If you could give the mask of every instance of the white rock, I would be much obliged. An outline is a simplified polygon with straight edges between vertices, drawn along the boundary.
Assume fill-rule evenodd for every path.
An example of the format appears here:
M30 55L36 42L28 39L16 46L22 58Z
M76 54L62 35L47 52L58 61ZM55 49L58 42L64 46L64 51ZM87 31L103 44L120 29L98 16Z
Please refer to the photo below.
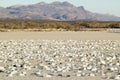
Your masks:
M90 76L95 76L95 74L91 73L90 72Z
M53 77L51 75L47 74L46 73L45 77Z
M42 75L41 71L39 71L34 74L39 77L43 77L43 73Z
M120 63L116 63L117 66L120 66Z
M97 71L97 68L92 68L91 72L92 71Z
M76 76L81 77L79 76L83 76L79 73L77 73Z
M120 75L116 75L118 76L115 76L115 80L120 80Z
M5 68L1 66L0 67L0 72L4 72L5 70Z
M101 60L101 63L104 65L107 63L103 60Z
M90 66L87 67L88 70L91 70L92 68L91 64Z

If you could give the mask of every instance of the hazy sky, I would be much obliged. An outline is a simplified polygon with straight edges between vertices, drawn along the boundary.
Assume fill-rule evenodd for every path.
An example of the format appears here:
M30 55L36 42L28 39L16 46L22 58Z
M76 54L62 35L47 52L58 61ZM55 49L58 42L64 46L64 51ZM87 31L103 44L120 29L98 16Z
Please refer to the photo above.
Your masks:
M45 2L50 3L54 1L59 1L64 2L62 1L67 1L75 5L76 6L84 6L85 8L86 9L90 11L95 12L107 14L116 15L120 17L120 0L0 0L0 6L5 7L17 4L34 4L40 2Z

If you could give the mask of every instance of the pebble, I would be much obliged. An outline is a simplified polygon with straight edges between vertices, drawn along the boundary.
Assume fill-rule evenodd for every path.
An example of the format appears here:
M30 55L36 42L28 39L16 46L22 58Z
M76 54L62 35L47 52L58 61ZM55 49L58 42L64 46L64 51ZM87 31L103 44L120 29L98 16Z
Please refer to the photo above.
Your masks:
M78 72L76 76L79 76L77 77L83 76L79 73Z
M92 77L96 75L92 73L90 73L90 77L91 75Z
M23 76L27 75L26 74L26 72L22 72L18 75Z
M45 77L52 77L52 75L48 74L46 74Z
M5 70L5 68L1 66L0 67L0 72L4 72Z
M118 76L115 76L115 80L120 80L120 75L116 75Z

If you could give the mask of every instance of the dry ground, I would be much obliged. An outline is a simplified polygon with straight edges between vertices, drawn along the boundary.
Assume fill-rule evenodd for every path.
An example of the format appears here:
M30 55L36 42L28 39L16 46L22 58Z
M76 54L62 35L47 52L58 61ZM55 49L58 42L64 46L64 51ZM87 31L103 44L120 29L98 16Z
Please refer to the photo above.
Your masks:
M120 33L113 33L103 32L105 31L101 32L71 32L67 31L69 32L0 32L0 40L9 40L14 39L12 40L21 39L29 39L27 40L31 39L35 39L36 41L36 39L49 40L71 40L69 39L74 40L120 40Z

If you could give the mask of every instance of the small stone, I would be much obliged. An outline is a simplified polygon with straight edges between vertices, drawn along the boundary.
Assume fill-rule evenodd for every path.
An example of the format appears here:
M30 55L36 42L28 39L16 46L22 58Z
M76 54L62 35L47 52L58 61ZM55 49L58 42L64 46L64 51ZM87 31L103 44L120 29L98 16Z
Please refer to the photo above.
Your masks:
M115 80L120 80L120 75L116 75L118 76L115 76Z
M62 74L58 74L58 76L62 77L63 75Z
M63 70L61 69L63 68L58 68L57 70L58 72Z
M13 74L9 74L8 77L13 77Z
M86 73L82 72L84 73L81 73L81 76L86 76Z
M115 79L115 76L111 76L110 79Z
M82 76L79 72L76 76L80 77L81 76Z
M90 71L97 71L97 68L94 68Z
M26 65L22 66L25 68L23 69L31 70L31 67Z
M44 77L41 73L40 71L39 71L34 74L39 77Z
M120 66L120 63L116 63L117 66Z
M5 70L5 68L1 66L0 67L0 72L4 72Z
M22 76L25 76L26 74L26 72L23 72L18 75Z
M53 77L51 75L47 74L46 73L45 77Z
M107 63L103 60L101 60L101 64L105 65Z
M111 66L110 70L113 71L116 69L112 67Z
M88 66L87 69L90 70L92 69L92 66Z
M72 75L66 75L66 77L70 77Z
M90 76L95 76L95 74L91 73L90 72Z
M17 67L17 65L13 65L13 67Z

